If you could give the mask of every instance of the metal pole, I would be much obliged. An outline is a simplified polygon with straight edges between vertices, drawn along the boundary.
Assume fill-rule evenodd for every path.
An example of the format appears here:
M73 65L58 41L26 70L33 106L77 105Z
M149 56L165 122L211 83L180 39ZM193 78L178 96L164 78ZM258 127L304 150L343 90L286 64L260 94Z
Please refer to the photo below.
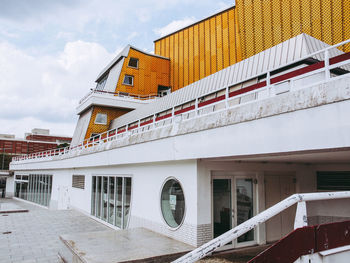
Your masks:
M3 170L4 166L4 160L5 148L3 148L3 152L2 161L2 169L0 170Z

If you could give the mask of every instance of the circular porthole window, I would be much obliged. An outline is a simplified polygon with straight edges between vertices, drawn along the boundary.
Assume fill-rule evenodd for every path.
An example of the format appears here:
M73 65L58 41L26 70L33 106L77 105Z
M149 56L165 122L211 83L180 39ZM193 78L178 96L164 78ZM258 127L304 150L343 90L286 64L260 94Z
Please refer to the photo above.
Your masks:
M163 217L167 224L172 228L177 228L182 222L184 218L185 210L185 201L184 194L182 188L180 184L177 180L173 179L169 179L164 185L161 194L161 209Z

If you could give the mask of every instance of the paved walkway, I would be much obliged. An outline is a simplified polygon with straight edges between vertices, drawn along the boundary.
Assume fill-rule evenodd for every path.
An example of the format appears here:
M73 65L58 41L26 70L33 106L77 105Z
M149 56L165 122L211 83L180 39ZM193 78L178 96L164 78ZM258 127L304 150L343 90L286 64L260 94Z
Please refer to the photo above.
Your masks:
M59 235L77 233L109 230L109 228L82 214L73 210L67 210L55 211L42 208L34 205L11 199L0 199L0 203L9 203L30 211L26 213L18 213L0 214L0 263L11 263L20 262L24 263L37 262L43 262L47 263L54 262L58 262L57 253L61 244L59 239Z

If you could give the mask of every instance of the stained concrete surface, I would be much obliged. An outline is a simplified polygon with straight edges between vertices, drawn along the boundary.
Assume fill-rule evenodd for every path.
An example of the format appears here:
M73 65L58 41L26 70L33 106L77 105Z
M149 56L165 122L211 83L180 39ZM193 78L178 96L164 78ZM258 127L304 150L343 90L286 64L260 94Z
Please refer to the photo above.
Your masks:
M167 262L172 255L187 252L193 250L194 247L159 234L143 228L137 228L119 231L108 231L88 233L78 233L60 236L62 240L73 253L79 257L79 262L98 263L129 262Z
M97 222L85 215L74 210L50 210L20 201L12 199L0 199L0 204L9 207L19 207L30 211L26 213L7 213L0 214L0 263L15 263L19 262L26 263L35 263L46 262L44 263L58 262L57 253L62 243L59 239L60 235L76 233L111 230L106 226Z

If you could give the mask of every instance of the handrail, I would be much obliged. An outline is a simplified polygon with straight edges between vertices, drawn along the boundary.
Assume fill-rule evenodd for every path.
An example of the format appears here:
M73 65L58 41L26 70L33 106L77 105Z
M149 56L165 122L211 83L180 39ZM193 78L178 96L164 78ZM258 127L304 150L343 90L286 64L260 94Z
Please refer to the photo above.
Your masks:
M93 94L106 94L110 95L115 96L126 98L134 99L143 100L155 99L160 97L160 95L156 93L151 93L146 95L130 93L118 91L117 92L113 92L101 90L91 89L91 91L86 94L79 102L79 105L86 101L86 99L90 97Z
M275 88L277 84L290 81L290 90L294 90L294 83L300 78L323 72L325 72L325 78L324 83L332 79L330 72L333 68L344 66L350 59L350 53L344 53L340 55L329 58L329 50L345 44L350 43L350 39L331 46L279 67L271 69L258 75L259 76L266 76L263 81L236 91L230 91L230 87L243 83L255 77L251 76L244 80L224 87L220 90L212 91L205 95L202 95L185 103L193 102L195 104L175 111L176 108L184 105L184 103L174 105L174 106L166 111L156 113L149 117L136 120L126 125L109 130L98 135L92 138L87 139L78 145L52 151L40 153L36 153L13 158L14 162L22 160L45 158L49 156L66 154L72 151L84 149L129 136L135 133L157 128L167 122L173 123L176 116L195 115L188 119L196 118L206 114L201 114L204 110L221 103L225 102L224 110L230 109L237 106L229 106L230 101L252 94L257 94L267 92L267 97L271 97L276 95ZM270 75L276 70L305 60L309 57L324 53L325 60L275 77ZM202 102L201 98L215 93L225 91L225 94L209 100ZM90 94L95 93L103 93L120 96L124 96L122 92L112 93L114 92L100 91L92 90ZM320 83L314 83L303 88L315 85ZM166 112L161 116L158 114Z
M295 194L287 198L262 212L241 224L237 226L216 238L188 253L172 262L175 263L189 263L197 261L204 257L209 255L216 250L221 247L234 240L261 224L265 222L274 216L282 212L293 205L300 203L304 203L308 201L315 201L326 200L339 199L350 198L350 191L346 191L342 192L331 192L317 193ZM303 214L298 214L297 210L297 216L307 216Z

